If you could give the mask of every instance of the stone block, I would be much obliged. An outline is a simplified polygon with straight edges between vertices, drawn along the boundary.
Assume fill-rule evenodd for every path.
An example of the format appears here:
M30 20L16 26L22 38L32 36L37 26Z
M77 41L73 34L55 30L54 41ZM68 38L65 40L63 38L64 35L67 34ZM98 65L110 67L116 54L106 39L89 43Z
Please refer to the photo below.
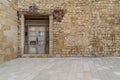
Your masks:
M2 29L5 31L6 30L10 30L12 28L8 25L3 25Z
M113 25L112 29L113 29L114 32L120 32L120 25Z

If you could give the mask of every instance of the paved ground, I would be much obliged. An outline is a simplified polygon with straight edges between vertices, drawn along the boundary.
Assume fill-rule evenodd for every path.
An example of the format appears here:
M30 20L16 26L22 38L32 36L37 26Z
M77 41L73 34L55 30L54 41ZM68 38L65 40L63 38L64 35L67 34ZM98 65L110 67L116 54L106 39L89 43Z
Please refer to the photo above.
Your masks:
M0 64L0 80L120 80L120 58L115 57L113 58L89 58L84 57L80 58L40 58L20 58L12 60L3 64Z

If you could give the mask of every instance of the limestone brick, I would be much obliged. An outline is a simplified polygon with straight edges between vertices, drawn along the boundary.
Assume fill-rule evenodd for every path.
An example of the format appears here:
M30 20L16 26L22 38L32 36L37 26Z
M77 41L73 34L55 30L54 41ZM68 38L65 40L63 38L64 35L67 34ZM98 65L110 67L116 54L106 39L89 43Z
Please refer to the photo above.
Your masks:
M52 48L53 56L55 55L64 56L74 56L72 55L78 56L76 55L83 56L120 56L120 31L119 33L120 29L120 1L118 0L56 0L31 0L19 0L18 5L20 11L28 11L29 6L33 4L34 3L38 6L39 10L38 11L39 14L47 14L52 15L53 10L59 8L65 10L65 14L63 18L62 22L55 22L57 21L50 19L50 20L54 21L49 24L53 26L50 28L50 32L51 32L49 36L53 36L52 38L50 37L50 42L52 42L52 45L51 43L50 48ZM10 27L6 26L5 29L5 30L12 29L12 25L10 29ZM0 37L2 38L4 34L1 31L0 35L1 33ZM0 13L0 16L5 17L4 15ZM10 25L10 23L12 22L8 21ZM11 24L15 24L14 22ZM5 8L4 6L3 11Z

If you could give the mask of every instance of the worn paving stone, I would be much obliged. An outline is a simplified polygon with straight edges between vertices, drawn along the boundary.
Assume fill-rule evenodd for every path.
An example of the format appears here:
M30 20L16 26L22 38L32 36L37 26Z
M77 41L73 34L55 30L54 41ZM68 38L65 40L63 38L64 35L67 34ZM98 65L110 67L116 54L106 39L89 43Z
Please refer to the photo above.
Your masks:
M0 80L120 80L120 58L116 57L110 57L98 58L100 57L94 58L83 57L75 58L77 57L73 57L69 58L20 58L12 60L8 62L6 62L2 64L0 64Z

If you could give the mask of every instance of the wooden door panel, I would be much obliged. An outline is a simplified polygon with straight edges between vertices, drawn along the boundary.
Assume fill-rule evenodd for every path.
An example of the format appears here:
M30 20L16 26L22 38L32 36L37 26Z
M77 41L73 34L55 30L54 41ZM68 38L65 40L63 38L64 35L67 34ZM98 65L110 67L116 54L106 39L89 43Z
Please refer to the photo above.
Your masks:
M29 34L28 37L29 49L29 53L32 54L44 54L45 52L46 36L46 27L41 27L43 26L37 27L36 27L32 26L34 27L29 27L28 34ZM33 43L32 44L32 42L33 42Z

